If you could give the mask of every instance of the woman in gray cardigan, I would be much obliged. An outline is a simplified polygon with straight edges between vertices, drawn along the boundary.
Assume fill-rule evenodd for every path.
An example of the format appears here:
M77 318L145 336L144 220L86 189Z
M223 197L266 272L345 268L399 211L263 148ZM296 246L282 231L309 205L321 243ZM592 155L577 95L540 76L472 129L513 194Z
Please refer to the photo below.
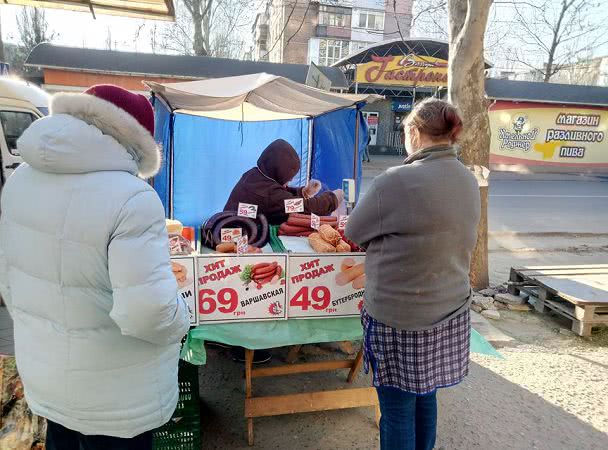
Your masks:
M468 374L470 326L469 306L471 294L469 279L470 259L476 240L480 211L480 200L477 182L471 172L459 162L454 145L462 128L462 121L456 109L447 102L432 98L419 103L404 122L405 140L409 156L402 166L392 168L376 178L349 218L346 234L350 239L366 249L366 293L362 318L364 336L366 371L371 366L381 408L380 438L382 450L432 450L435 444L437 416L436 389L456 385Z

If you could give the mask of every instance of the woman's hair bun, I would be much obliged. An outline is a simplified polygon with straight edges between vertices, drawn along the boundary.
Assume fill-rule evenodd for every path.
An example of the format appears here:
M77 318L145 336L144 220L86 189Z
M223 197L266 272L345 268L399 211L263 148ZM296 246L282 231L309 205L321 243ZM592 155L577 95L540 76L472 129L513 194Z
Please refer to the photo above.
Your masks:
M461 117L457 110L453 105L446 101L431 97L417 104L406 120L404 125L415 128L421 133L428 135L434 140L440 140L447 139L454 143L462 130L463 124Z

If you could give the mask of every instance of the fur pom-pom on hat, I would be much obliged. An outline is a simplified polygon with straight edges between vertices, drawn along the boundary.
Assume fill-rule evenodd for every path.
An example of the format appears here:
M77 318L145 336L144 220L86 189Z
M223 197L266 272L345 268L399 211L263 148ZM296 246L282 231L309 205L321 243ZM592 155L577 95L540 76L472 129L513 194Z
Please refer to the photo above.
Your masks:
M154 139L154 114L150 102L142 95L132 93L115 85L97 85L80 94L71 94L61 93L54 96L51 101L51 114L68 114L98 128L105 134L112 136L130 152L136 160L139 170L139 175L143 178L149 178L157 174L161 165L161 154L160 149Z

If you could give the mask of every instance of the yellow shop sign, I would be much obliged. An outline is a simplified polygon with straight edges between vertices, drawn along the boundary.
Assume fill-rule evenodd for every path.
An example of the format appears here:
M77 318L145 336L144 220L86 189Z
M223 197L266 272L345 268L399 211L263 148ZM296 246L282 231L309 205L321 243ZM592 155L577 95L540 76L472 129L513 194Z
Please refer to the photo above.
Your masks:
M491 159L492 164L511 164L557 166L608 167L608 109L576 107L566 107L498 101L490 109L490 121L492 130Z
M437 58L410 54L405 56L388 56L384 57L372 56L372 61L363 64L357 65L356 76L357 83L389 85L433 87L447 86L448 70L448 61Z

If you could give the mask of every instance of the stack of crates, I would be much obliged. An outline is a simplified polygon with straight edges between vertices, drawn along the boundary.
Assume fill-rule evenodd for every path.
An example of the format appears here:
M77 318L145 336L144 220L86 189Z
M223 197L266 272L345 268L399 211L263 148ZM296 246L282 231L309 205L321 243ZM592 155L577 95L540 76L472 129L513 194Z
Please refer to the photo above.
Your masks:
M198 366L180 360L179 367L179 400L175 411L170 421L163 426L157 429L154 433L154 450L200 450L202 445L200 422L199 386L198 381Z

